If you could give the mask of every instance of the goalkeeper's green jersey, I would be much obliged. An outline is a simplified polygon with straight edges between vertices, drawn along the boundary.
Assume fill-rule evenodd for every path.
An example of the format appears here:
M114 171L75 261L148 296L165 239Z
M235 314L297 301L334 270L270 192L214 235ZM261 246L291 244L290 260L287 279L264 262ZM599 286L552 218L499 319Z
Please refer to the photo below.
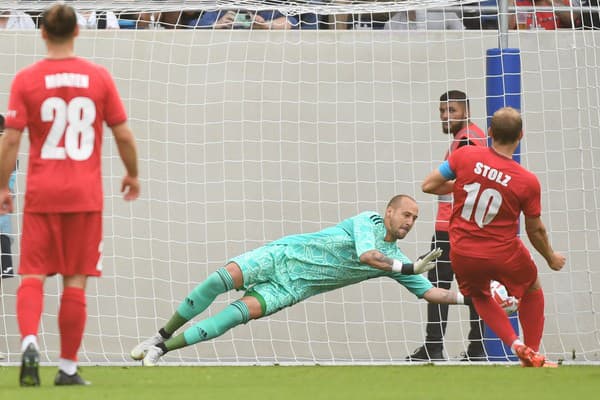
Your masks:
M376 249L391 258L397 259L405 263L412 262L402 252L395 242L385 242L386 229L382 218L378 213L370 212L365 212L343 221L337 225L318 232L288 236L271 243L266 246L274 246L285 245L285 255L289 261L286 269L292 280L306 281L307 285L315 285L322 288L333 289L375 277L392 274L360 262L359 258L364 252Z
M364 212L356 216L345 220L337 225L318 232L287 236L233 259L241 268L244 278L244 287L249 288L256 284L256 291L268 298L277 297L276 293L288 293L293 299L293 304L311 296L373 278L387 276L396 280L418 297L422 297L433 285L421 275L404 275L394 272L381 270L360 262L360 255L367 251L376 249L391 258L400 260L404 263L411 263L410 259L399 249L396 242L385 242L386 230L382 217L377 212ZM279 304L276 308L281 308L292 304ZM271 283L275 285L271 287L260 283ZM264 291L273 292L270 296Z

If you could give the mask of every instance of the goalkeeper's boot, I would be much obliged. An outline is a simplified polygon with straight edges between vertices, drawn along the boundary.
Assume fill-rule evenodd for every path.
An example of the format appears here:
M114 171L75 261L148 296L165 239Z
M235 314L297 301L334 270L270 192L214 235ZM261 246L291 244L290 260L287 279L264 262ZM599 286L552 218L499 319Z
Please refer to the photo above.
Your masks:
M416 349L412 354L406 357L406 361L420 362L424 362L445 361L443 354L442 348L433 347L426 344Z
M69 375L63 371L59 369L59 370L55 378L54 383L57 386L85 385L90 385L91 382L84 380L76 371L73 375Z
M30 343L22 354L22 360L20 372L20 386L26 387L33 386L40 386L39 369L39 353L34 344Z
M158 361L163 354L164 354L162 349L156 346L151 346L147 351L142 361L142 366L152 367L157 365Z
M515 347L515 352L520 360L523 367L543 368L556 368L559 366L556 363L546 360L545 356L541 354L536 352L528 346L524 345L519 345Z
M161 335L157 333L157 334L143 341L133 348L130 354L131 358L135 360L142 360L145 356L148 349L152 347L165 341L165 340Z

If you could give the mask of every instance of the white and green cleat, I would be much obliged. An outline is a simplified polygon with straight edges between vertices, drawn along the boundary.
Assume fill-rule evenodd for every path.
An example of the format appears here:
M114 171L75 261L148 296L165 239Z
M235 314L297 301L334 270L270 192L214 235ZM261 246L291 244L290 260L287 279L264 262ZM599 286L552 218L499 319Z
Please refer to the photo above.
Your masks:
M161 343L166 340L159 334L157 334L143 341L137 345L133 348L130 354L131 358L135 360L143 360L147 352L151 347Z
M147 350L145 355L142 361L142 365L146 367L152 367L157 365L158 361L163 354L163 350L156 346L152 346Z

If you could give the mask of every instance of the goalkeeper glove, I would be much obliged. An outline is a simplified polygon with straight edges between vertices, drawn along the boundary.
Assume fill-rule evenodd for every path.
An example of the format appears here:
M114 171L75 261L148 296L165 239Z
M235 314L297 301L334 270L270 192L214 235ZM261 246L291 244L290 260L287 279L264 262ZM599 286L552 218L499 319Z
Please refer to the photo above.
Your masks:
M443 251L441 248L437 248L420 257L413 263L403 263L395 259L392 267L392 271L401 273L407 275L412 275L421 274L428 271L432 269L436 266L435 260L442 255Z
M434 268L436 264L435 260L442 255L443 251L441 248L437 248L433 250L422 256L420 256L414 264L414 274L421 274L430 270Z

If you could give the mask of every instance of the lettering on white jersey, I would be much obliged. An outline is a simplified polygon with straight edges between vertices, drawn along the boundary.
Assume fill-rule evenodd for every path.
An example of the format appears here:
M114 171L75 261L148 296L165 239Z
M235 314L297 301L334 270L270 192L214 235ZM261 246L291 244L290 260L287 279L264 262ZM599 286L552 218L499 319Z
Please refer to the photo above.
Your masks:
M474 173L500 184L507 188L508 184L512 177L499 170L491 167L481 162L476 162L474 169Z
M73 73L58 73L51 75L45 75L45 81L46 89L51 89L63 87L89 88L89 77L88 75Z

